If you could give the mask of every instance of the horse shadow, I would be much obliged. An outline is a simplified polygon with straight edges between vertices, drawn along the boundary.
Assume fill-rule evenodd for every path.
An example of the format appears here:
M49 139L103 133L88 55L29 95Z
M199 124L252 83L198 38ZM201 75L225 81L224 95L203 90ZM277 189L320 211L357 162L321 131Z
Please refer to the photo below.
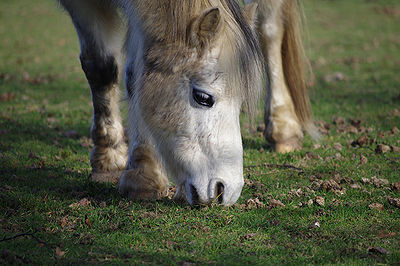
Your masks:
M15 162L7 162L6 156L0 166L0 173L7 178L1 179L4 183L11 183L19 187L29 186L33 192L46 192L53 197L62 200L78 200L84 197L89 197L97 199L99 201L106 201L110 199L124 199L118 192L115 185L109 184L89 182L90 169L89 160L90 147L80 142L82 138L89 140L89 131L90 125L86 122L78 122L68 126L76 131L76 136L70 137L65 134L68 128L49 124L45 122L29 121L19 122L11 118L3 118L4 132L0 146L0 150L9 151L13 151L18 154L19 161ZM54 153L50 155L41 153L48 153L42 150L42 146L56 146L56 150L59 154L67 150L71 153L76 154L87 154L87 157L80 161L80 165L84 165L83 169L69 169L74 167L63 162L64 158ZM272 153L272 147L263 139L246 136L242 140L244 150L258 150L263 149ZM167 199L159 201L165 205L186 205L185 203L175 202ZM32 161L32 164L26 165L28 160ZM30 143L38 143L34 146Z
M252 149L253 150L257 150L264 149L265 151L272 152L273 150L272 145L266 141L264 140L260 140L259 138L243 137L242 139L243 149L246 150Z

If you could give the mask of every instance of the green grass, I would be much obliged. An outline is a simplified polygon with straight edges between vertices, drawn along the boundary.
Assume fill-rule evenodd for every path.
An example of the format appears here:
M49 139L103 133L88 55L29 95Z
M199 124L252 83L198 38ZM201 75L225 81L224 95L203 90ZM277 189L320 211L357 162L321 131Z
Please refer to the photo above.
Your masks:
M0 241L0 264L21 263L43 264L56 263L64 264L103 263L124 264L182 264L186 262L202 264L397 264L400 260L400 210L389 203L387 197L400 198L400 192L391 189L390 184L379 187L361 182L362 178L381 177L392 183L400 181L399 152L375 153L378 144L400 146L400 135L389 133L394 126L400 127L400 115L393 110L400 109L400 6L398 1L337 0L333 1L304 0L309 35L308 50L314 68L315 82L311 88L311 98L316 120L325 122L330 127L319 148L306 136L303 150L284 155L272 153L261 134L243 125L244 158L246 185L237 206L226 208L218 206L195 208L166 199L155 202L132 202L120 196L114 186L89 183L87 179L90 172L88 139L92 108L89 89L78 61L78 43L70 19L49 0L1 0L0 6L0 94L3 98L0 102ZM360 132L353 133L347 128L341 129L331 121L336 117L343 117L349 125L351 120L361 120ZM332 179L337 179L344 195L337 190L327 190L318 184ZM368 136L368 143L362 147L349 144L363 135ZM264 207L252 208L248 201L257 198L263 202ZM318 196L325 198L325 205L306 204ZM329 75L339 72L345 79L338 81L329 81ZM70 130L78 131L79 139L67 138L64 133ZM280 200L286 207L270 207L270 199ZM91 201L88 206L73 207L83 198ZM371 203L383 203L383 210L369 209ZM361 154L369 160L364 165L360 161ZM288 163L298 169L279 167ZM334 149L335 143L341 143L342 150ZM372 248L382 248L381 252L373 252ZM361 189L351 188L355 182ZM5 239L25 233L13 239Z

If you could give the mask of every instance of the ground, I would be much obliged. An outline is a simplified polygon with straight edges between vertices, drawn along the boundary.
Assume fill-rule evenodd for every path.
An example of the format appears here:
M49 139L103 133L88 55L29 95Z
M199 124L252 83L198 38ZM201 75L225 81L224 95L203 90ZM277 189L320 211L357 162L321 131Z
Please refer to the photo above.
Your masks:
M0 8L0 264L98 263L133 264L334 264L397 264L400 260L400 183L400 132L400 4L395 0L370 1L365 0L343 1L305 0L307 51L312 63L315 79L310 84L310 94L315 117L324 139L318 144L306 137L302 151L282 155L273 153L262 136L262 109L256 126L251 126L242 118L244 154L245 187L238 204L228 208L217 206L195 208L166 199L155 202L132 202L120 196L113 185L92 184L88 181L90 140L89 135L91 108L90 92L78 60L78 43L72 26L66 14L57 9L55 1L1 0ZM122 102L123 109L126 116L126 103Z

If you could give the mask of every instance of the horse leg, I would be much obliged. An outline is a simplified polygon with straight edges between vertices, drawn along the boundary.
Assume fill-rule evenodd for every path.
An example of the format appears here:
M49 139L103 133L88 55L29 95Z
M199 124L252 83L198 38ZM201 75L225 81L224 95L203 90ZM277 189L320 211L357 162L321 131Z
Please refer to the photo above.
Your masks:
M158 161L154 151L150 145L141 144L132 148L127 169L122 175L119 184L119 189L120 193L132 199L158 199L167 196L169 184L168 179L161 166L161 163Z
M259 28L260 34L260 39L268 69L270 88L268 92L265 107L265 123L266 127L265 134L266 139L274 145L274 149L278 152L289 152L301 148L302 144L303 132L301 122L296 113L296 109L292 98L298 91L292 92L290 86L292 85L285 75L285 70L286 66L283 61L282 46L283 45L286 23L284 15L285 0L259 0L260 16ZM291 47L291 49L296 49L299 47Z
M128 57L125 76L126 87L128 91L130 110L128 114L129 138L131 142L129 149L129 157L126 169L121 176L119 183L119 192L124 195L132 199L158 199L167 195L168 192L169 182L163 166L155 149L155 142L152 137L151 133L147 131L147 125L144 123L138 98L140 97L139 93L134 93L138 85L142 83L137 81L143 77L143 66L140 59L143 58L143 37L141 32L132 21L128 25L128 32L125 46L127 50Z
M91 88L94 113L91 130L91 136L95 146L91 152L90 159L92 169L91 180L101 182L117 182L122 170L125 168L127 159L127 145L124 140L124 132L121 120L119 108L119 94L118 81L119 73L118 60L121 56L122 41L119 37L118 28L121 23L120 18L116 10L109 4L105 4L105 1L89 0L61 0L60 2L69 13L71 17L79 38L81 52L80 56L81 64Z

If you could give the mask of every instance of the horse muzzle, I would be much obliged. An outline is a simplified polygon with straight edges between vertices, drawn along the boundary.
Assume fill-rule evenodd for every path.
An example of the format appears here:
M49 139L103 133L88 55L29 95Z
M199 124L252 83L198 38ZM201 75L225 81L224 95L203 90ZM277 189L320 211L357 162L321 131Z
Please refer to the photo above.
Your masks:
M187 201L192 205L208 205L214 203L221 204L227 206L234 204L238 199L241 193L244 183L242 179L240 182L232 183L228 183L221 179L216 178L209 180L208 185L194 182L190 180L186 182L185 189L185 193Z

